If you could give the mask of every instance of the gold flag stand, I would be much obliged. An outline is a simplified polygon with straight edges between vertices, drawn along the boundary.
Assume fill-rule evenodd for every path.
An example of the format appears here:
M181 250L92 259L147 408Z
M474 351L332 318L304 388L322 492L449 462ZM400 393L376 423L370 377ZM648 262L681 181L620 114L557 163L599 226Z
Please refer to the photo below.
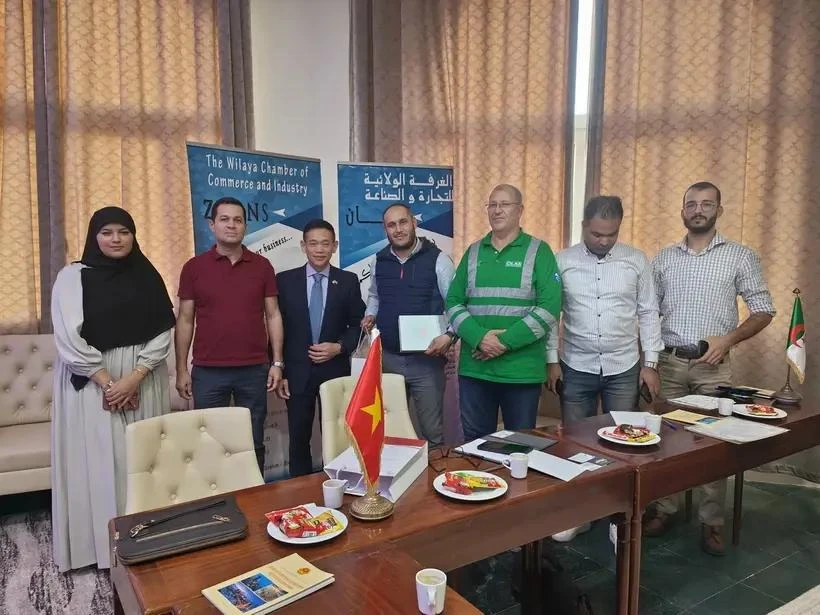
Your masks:
M368 484L366 494L362 497L355 500L350 507L350 514L357 519L365 521L375 521L384 519L392 515L394 511L394 505L389 500L377 493L373 484Z
M787 361L787 376L786 381L783 387L775 393L775 401L785 405L798 405L802 400L802 395L791 387L790 382L790 377L792 369L790 364ZM800 296L800 289L794 289L793 294Z

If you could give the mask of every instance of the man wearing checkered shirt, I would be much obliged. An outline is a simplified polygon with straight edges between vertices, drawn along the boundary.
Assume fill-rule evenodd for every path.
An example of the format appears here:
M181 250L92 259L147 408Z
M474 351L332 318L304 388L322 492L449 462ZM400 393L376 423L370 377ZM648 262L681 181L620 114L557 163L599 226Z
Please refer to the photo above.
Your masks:
M661 317L661 331L665 349L660 355L659 368L662 396L668 399L691 394L714 394L717 385L731 385L730 348L754 336L769 324L776 311L763 277L760 260L754 251L717 233L715 225L723 210L719 188L708 182L698 182L689 187L684 195L681 216L688 233L681 243L662 249L652 264ZM702 486L704 492L698 513L702 524L702 547L708 553L721 556L724 552L722 534L725 511L726 479ZM678 495L656 501L654 516L644 524L644 535L659 535L667 528L669 518L678 511ZM737 295L743 299L750 313L749 317L738 325ZM697 344L701 340L708 342L708 348L702 356Z

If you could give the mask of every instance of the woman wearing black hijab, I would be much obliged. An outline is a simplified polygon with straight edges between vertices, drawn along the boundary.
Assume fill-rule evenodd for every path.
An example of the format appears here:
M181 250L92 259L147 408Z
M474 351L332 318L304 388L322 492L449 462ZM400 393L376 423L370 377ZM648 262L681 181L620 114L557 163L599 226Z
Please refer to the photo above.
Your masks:
M110 568L107 521L124 512L126 475L125 460L125 428L128 423L170 412L167 358L175 319L171 302L161 276L139 249L134 221L124 209L111 206L96 211L90 220L82 259L65 267L58 275L52 293L52 318L57 349L52 420L52 509L54 560L62 572L97 563L98 568Z

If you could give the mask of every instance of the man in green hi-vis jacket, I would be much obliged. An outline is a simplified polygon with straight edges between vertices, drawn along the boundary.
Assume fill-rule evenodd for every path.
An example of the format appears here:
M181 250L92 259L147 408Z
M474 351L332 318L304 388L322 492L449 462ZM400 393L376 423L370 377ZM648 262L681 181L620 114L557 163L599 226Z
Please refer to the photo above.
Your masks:
M465 437L468 441L496 431L498 411L500 406L505 429L520 430L534 427L542 385L546 378L546 336L550 329L557 326L561 305L561 282L555 257L548 244L523 232L520 227L523 205L521 192L514 186L503 184L493 190L486 205L491 232L468 248L457 269L446 300L447 315L455 332L462 340L459 368L459 390L461 419Z

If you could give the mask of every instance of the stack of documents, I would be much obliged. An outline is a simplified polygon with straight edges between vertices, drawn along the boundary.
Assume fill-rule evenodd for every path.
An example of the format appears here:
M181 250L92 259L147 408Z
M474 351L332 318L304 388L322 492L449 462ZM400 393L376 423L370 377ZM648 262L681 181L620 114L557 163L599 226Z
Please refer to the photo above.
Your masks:
M701 395L687 395L685 396L668 400L668 402L701 409L708 410L717 410L719 405L718 399L719 398Z
M709 424L699 424L686 427L688 431L726 441L739 444L751 442L775 436L789 431L788 429L732 417L726 417Z
M682 423L690 424L694 425L699 424L711 424L724 419L721 417L713 417L683 410L676 410L662 415L662 418Z

